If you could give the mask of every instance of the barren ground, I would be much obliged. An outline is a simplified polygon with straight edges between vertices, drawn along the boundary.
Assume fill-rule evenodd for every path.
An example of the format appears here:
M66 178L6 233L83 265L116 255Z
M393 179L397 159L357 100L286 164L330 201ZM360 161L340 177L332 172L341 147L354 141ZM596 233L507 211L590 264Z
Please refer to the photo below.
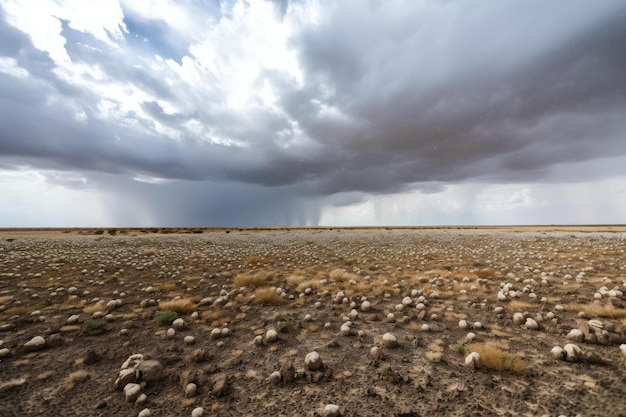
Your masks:
M0 230L0 353L0 416L136 416L147 407L153 416L190 416L194 408L203 407L205 416L322 416L325 404L338 404L343 416L622 416L626 415L626 367L619 346L626 342L625 229L620 227L590 228L552 228L402 229L128 230ZM141 375L136 379L147 398L141 406L125 400L123 392L114 386L122 365L132 353L157 361L164 367L157 375ZM574 342L565 338L572 329L581 329L583 341L574 341L584 354L571 363L551 356L551 348ZM168 308L177 310L185 325L169 338L165 332L172 326L158 323L154 316ZM305 354L316 350L325 366L314 372L304 367ZM464 366L467 354L483 348L480 367ZM278 341L255 344L254 339L272 329L278 332ZM538 322L535 330L513 321L515 312ZM46 345L36 350L23 345L37 335L44 337ZM186 396L180 378L197 383L197 394ZM382 337L387 331L396 336L399 347L383 347ZM382 348L383 358L372 358L370 351L375 345ZM341 326L350 320L350 335L342 335ZM280 370L283 381L274 382L269 375ZM285 376L290 363L295 367L294 379ZM214 386L217 379L227 382L224 391ZM371 304L370 310L360 309L365 299ZM194 343L184 343L185 336L194 336ZM464 330L458 323L463 319L469 324Z

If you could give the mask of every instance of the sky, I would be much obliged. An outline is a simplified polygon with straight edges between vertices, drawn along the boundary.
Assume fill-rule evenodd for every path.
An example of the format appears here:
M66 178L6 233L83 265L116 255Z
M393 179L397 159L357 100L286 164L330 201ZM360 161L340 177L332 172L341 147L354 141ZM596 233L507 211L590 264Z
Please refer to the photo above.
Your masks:
M622 0L513 0L509 1L413 0L97 0L0 0L0 227L315 226L562 224L626 224L626 2Z

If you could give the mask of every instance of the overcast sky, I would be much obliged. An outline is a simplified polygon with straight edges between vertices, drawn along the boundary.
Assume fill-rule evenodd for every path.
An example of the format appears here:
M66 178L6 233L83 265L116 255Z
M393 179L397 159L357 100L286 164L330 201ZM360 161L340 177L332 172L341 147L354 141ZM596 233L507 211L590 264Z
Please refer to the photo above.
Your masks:
M159 0L0 0L0 227L35 226L233 226L278 225L392 225L626 223L626 2L622 0L503 1L419 0L279 0L275 1Z

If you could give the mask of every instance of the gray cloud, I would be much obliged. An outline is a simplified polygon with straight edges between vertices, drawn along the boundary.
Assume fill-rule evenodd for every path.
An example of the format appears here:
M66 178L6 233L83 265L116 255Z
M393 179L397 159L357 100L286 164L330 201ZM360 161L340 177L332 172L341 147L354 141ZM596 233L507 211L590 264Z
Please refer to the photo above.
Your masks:
M127 84L151 97L141 104L141 114L128 110L112 122L98 114L98 93L72 85L58 77L53 59L34 47L28 36L9 24L0 9L0 56L13 58L29 77L0 73L0 164L9 168L19 166L81 172L111 192L139 195L158 206L158 217L173 224L181 210L192 223L208 218L213 224L258 223L307 223L317 221L322 204L342 206L365 202L368 194L388 194L411 190L436 194L448 184L466 182L526 182L571 180L572 171L561 167L568 164L593 164L603 158L625 156L626 106L626 31L623 2L511 2L506 4L441 2L414 3L399 11L393 3L344 2L331 6L324 3L319 23L301 27L288 42L298 57L304 76L302 85L278 70L267 69L258 74L257 87L269 80L276 96L276 109L258 104L241 113L225 107L225 94L213 72L204 69L202 86L164 80L175 74L153 71L150 66L156 52L182 63L189 46L166 22L143 21L137 16L128 17L133 32L115 48L61 22L66 51L74 63L97 68L106 80ZM131 180L139 175L175 180L167 184L149 185ZM280 0L274 6L281 19L287 19L292 2ZM175 195L183 204L157 204L163 194ZM589 172L590 176L612 175L620 167ZM140 32L154 40L148 45L131 39ZM84 187L84 183L59 178L66 187ZM328 196L304 210L305 200ZM161 102L172 103L179 110L169 113ZM163 126L177 133L175 139L162 132Z

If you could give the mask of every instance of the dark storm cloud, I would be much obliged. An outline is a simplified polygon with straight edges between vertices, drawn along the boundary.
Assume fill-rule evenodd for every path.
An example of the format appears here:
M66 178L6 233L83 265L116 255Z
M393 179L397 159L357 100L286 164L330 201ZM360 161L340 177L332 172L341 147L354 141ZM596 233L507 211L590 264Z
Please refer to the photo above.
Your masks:
M61 20L66 52L73 62L95 69L84 77L97 84L96 69L105 82L114 81L145 92L147 97L138 110L123 112L115 102L118 115L114 121L100 115L98 93L61 81L48 54L35 48L28 36L7 23L0 7L0 56L15 58L16 66L28 72L28 78L0 72L0 164L90 173L92 181L102 181L111 191L117 187L128 195L143 195L160 207L159 215L170 222L180 205L156 204L166 189L181 201L195 201L184 207L192 224L208 213L216 219L244 218L252 224L273 212L282 213L277 221L303 224L316 219L319 203L300 220L288 214L302 209L307 196L330 196L328 203L337 206L360 204L367 200L366 193L387 194L415 189L427 194L442 191L448 183L563 181L570 171L560 165L626 155L626 118L626 6L620 1L526 2L410 2L406 4L340 1L333 5L323 2L318 21L298 28L288 42L302 66L303 83L275 68L260 71L255 90L270 82L276 97L275 109L257 102L243 110L228 109L227 96L217 75L196 62L202 80L193 85L176 79L178 75L161 62L158 71L151 67L155 54L181 63L195 59L189 52L190 39L164 21L147 19L126 13L127 38L111 46ZM207 28L230 15L226 6L221 10L213 8L203 18ZM280 19L288 19L293 2L282 0L273 2ZM130 179L139 175L177 181L150 186ZM69 187L85 185L72 179L56 178ZM120 182L97 173L117 174ZM177 110L171 113L162 102L171 103ZM164 127L177 133L171 137L162 132ZM200 3L189 3L195 10L202 11ZM216 220L212 224L227 224L230 220Z

